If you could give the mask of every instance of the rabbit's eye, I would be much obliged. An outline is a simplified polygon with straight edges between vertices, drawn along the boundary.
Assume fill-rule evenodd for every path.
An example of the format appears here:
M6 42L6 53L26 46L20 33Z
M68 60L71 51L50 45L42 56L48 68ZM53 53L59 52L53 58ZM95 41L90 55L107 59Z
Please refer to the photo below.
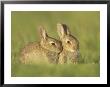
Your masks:
M55 43L53 42L49 43L54 46L55 46Z
M71 44L70 41L67 41L68 44Z

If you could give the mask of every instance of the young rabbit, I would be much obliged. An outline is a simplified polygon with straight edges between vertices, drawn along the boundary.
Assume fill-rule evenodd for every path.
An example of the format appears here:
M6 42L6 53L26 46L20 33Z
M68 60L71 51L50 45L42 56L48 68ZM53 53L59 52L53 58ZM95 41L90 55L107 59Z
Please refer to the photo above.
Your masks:
M63 49L61 53L59 55L59 62L60 64L72 62L72 63L76 64L78 60L79 52L79 43L77 39L76 38L76 37L72 36L74 35L71 35L69 30L66 24L64 24L58 23L57 26L57 31L59 36L62 43Z
M39 29L41 38L40 42L32 42L25 46L21 51L21 55L20 59L21 63L27 64L34 63L34 64L39 63L56 63L54 64L58 63L58 54L61 52L62 48L61 42L53 38L48 36L44 28L45 27L40 26Z

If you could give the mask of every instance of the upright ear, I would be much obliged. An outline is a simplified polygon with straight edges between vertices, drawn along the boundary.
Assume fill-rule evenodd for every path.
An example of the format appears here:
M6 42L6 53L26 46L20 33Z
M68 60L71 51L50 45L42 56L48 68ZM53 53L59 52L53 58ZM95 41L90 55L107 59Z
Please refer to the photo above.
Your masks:
M46 31L43 26L40 26L39 29L41 39L46 39L47 38L47 34Z
M66 24L64 24L58 23L57 26L57 31L60 38L62 38L66 35L70 35L70 32Z

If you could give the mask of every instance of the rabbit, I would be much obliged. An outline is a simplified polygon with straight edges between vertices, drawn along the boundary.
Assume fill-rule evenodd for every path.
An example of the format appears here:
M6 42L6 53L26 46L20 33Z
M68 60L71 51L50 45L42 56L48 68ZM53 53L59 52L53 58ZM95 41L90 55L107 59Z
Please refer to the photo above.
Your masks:
M78 63L79 53L79 42L77 38L75 36L71 35L71 34L67 25L65 24L57 23L57 31L59 36L62 43L63 49L61 53L59 55L59 61L58 59L59 63L59 64L70 63L77 64Z
M48 36L46 32L46 31L43 26L40 26L39 28L40 38L40 42L32 42L28 44L22 49L21 50L20 55L21 53L21 55L20 59L21 63L27 64L31 64L34 63L32 64L42 63L46 63L50 64L48 63L57 64L58 62L58 56L59 54L62 50L62 46L61 41L58 40Z

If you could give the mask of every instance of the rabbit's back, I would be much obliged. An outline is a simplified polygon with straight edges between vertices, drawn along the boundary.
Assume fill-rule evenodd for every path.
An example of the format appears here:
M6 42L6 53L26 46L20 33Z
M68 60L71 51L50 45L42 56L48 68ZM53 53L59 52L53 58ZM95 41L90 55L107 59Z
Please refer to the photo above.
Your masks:
M46 55L44 54L45 52L45 50L41 47L39 43L35 42L31 42L33 43L30 43L24 47L21 51L21 59L20 59L22 63L26 63L24 64L29 63L35 63L46 62L47 60L46 59Z

